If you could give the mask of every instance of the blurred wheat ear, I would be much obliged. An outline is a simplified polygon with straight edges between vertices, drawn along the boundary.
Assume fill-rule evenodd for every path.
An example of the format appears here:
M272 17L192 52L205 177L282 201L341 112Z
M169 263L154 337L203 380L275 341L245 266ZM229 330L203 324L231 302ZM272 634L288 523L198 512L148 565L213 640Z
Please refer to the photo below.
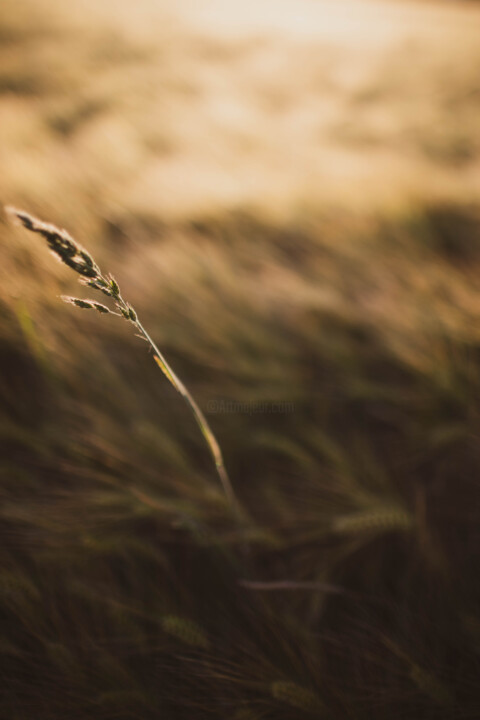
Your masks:
M80 275L80 282L90 288L98 291L112 299L117 312L103 304L92 300L66 296L61 297L64 301L72 304L81 309L94 309L103 314L110 314L122 317L133 324L138 332L147 342L153 350L155 361L171 383L183 397L190 408L210 450L225 494L229 502L237 512L240 508L225 467L220 447L204 415L188 390L172 369L159 349L138 319L135 309L122 297L119 285L112 275L104 275L90 254L64 230L44 222L25 212L12 207L5 207L6 212L14 222L19 223L32 232L40 234L45 240L52 253L64 263Z

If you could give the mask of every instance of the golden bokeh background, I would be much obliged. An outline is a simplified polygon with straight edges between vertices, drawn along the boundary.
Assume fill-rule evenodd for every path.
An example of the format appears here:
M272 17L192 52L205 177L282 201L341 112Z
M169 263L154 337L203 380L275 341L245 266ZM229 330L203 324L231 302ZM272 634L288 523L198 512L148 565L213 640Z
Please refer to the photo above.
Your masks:
M0 217L0 667L2 674L0 716L14 720L232 718L236 720L310 718L475 720L479 717L478 662L480 584L478 579L480 376L480 4L473 2L377 0L110 0L64 3L57 0L2 0L0 7L0 199L68 230L120 284L123 293L209 418L244 513L240 518L227 503L197 426L128 323L61 303L60 294L86 296L70 269L52 259L42 240Z

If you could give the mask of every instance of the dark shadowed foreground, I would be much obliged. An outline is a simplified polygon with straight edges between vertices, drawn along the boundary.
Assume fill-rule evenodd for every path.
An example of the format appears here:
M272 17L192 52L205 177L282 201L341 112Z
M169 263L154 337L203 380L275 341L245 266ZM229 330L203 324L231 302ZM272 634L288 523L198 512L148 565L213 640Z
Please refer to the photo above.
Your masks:
M199 6L182 0L177 16L162 2L83 4L79 14L51 0L4 2L0 10L0 198L67 229L118 281L146 328L191 391L219 441L241 514L226 499L205 444L188 409L159 370L146 343L121 319L61 303L60 294L79 296L74 272L53 260L42 239L0 218L0 716L13 720L201 720L386 719L477 720L480 716L480 337L479 54L476 45L480 13L474 6L352 3L373 13L344 27L339 9L330 36L312 21L291 25L270 8L277 25L249 26L248 2L237 26L210 1L211 15L197 17Z

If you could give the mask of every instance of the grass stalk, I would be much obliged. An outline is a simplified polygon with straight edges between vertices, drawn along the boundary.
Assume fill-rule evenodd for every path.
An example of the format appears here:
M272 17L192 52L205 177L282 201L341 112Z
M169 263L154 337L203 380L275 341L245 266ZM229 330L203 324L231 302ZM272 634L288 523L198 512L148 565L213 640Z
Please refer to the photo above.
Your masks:
M63 296L62 299L82 309L94 309L103 314L111 314L122 317L132 323L140 335L149 345L154 353L154 359L169 381L182 396L189 407L200 429L211 454L226 497L229 503L237 512L240 508L227 472L220 447L203 413L189 391L170 366L163 354L139 320L135 309L122 297L118 283L111 275L104 275L90 254L65 231L46 223L23 211L7 206L6 211L15 220L20 223L27 229L43 236L52 252L63 262L80 275L80 282L90 288L98 291L112 299L118 312L112 310L104 304L88 299Z

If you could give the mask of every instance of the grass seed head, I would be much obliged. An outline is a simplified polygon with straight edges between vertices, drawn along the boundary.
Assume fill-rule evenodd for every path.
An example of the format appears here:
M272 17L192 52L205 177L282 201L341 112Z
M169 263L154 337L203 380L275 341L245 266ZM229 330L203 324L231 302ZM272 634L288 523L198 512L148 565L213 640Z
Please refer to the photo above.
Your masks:
M96 301L94 303L93 301L94 308L99 312L103 314L106 314L111 313L110 309L106 306Z
M165 632L187 645L198 648L207 649L209 645L209 641L207 636L203 629L190 619L169 615L162 618L162 627Z
M89 278L80 278L80 282L85 285L91 288L99 291L109 297L112 297L112 293L106 281L101 278L97 278L93 279Z
M120 289L118 284L111 274L109 277L109 287L111 291L112 296L117 297L118 297L120 293Z
M93 302L88 300L67 296L61 296L61 298L64 302L72 304L82 309L93 309L94 307Z
M8 214L23 225L26 229L39 234L44 237L50 250L63 262L83 277L94 278L100 277L101 273L99 268L89 253L76 242L66 231L51 224L44 223L37 218L23 211L8 206L7 210Z
M334 532L341 534L368 532L407 531L412 527L413 522L412 518L405 510L395 507L385 506L355 513L345 516L337 518L334 522L333 527Z
M96 301L92 301L87 299L82 299L69 296L61 296L61 299L65 302L72 304L82 309L95 309L99 312L103 314L111 313L110 309L106 306Z

